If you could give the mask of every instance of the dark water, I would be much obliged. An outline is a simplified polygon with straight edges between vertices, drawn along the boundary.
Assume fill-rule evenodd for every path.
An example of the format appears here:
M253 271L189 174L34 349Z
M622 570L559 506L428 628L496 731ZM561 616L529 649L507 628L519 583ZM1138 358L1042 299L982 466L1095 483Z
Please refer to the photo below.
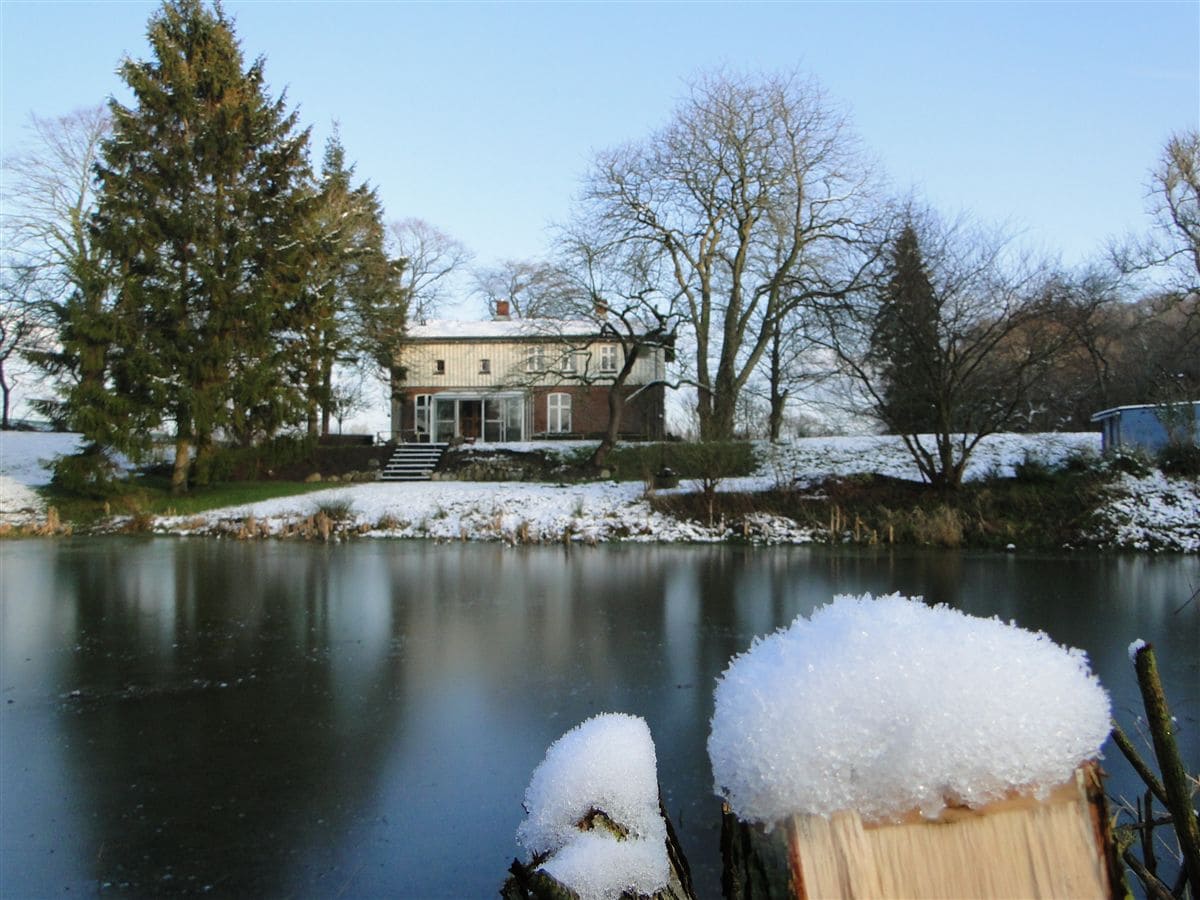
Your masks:
M1087 649L1121 719L1129 723L1138 702L1125 647L1138 636L1156 644L1193 771L1200 756L1200 601L1176 611L1200 584L1200 558L835 553L821 549L609 548L575 550L390 542L332 545L112 539L0 542L0 893L7 897L113 894L135 895L493 897L513 856L524 788L549 743L597 711L625 711L646 717L656 742L664 796L705 897L718 895L718 812L704 747L714 679L749 641L842 592L906 592L1047 631L1056 641ZM1118 791L1133 786L1114 751L1107 761Z

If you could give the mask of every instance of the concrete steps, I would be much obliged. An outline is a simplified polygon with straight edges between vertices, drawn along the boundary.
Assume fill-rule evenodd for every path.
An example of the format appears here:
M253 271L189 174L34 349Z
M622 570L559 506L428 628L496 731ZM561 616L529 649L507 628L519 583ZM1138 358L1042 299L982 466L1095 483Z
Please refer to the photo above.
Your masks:
M430 481L431 474L448 445L443 443L439 444L415 443L398 445L387 463L381 471L380 480L387 481Z

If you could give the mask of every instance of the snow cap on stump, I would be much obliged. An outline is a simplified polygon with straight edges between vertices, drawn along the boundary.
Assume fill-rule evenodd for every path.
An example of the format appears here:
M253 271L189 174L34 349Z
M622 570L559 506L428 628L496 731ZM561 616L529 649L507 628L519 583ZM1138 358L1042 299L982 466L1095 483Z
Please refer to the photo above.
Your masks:
M517 841L536 858L545 857L540 869L584 898L618 898L623 892L650 896L667 885L671 873L666 848L667 828L660 812L655 749L647 724L641 717L609 712L586 720L553 743L533 774L523 802L528 815L518 828ZM602 827L587 831L587 822L600 812L625 833L620 839Z
M769 826L789 816L854 810L866 821L896 821L915 809L933 819L948 805L980 806L1016 791L1040 794L1067 780L1078 764L1097 757L1110 729L1110 703L1081 650L1060 647L1043 634L896 594L875 598L868 594L858 597L845 595L769 636L755 639L748 651L735 657L718 681L708 747L717 790L740 820Z

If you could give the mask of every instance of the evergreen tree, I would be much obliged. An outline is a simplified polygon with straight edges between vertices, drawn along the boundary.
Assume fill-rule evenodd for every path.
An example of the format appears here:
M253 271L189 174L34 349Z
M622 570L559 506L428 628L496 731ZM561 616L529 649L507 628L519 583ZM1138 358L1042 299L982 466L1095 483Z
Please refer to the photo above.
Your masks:
M944 407L938 402L937 391L944 381L941 375L942 355L938 330L940 312L935 290L928 275L916 228L910 223L905 226L895 240L886 270L871 341L873 363L879 374L881 401L877 412L892 433L915 434L934 432L939 428L938 411Z
M341 361L390 357L404 319L405 294L399 282L399 264L388 259L384 246L383 212L376 192L365 183L353 186L354 167L347 165L341 138L336 133L327 141L312 227L309 286L298 308L297 366L304 388L307 425L310 435L329 432L334 400L334 366Z
M217 431L226 429L244 439L255 430L269 432L293 417L296 403L286 379L270 376L279 364L278 345L305 276L304 248L295 235L307 215L304 185L310 177L307 155L308 131L297 131L296 115L265 95L262 59L243 70L243 58L231 24L219 5L209 10L200 0L170 0L151 18L147 32L154 59L141 62L126 60L119 71L135 97L131 108L112 100L113 134L103 145L95 235L111 259L115 281L113 314L120 323L113 363L114 388L144 412L142 426L172 423L175 433L174 491L186 491L194 448L202 471Z

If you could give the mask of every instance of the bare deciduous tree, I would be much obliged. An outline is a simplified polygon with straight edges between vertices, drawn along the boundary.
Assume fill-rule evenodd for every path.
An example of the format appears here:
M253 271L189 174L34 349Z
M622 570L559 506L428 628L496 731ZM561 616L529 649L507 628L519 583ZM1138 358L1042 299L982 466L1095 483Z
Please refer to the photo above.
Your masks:
M844 292L836 266L846 246L857 241L868 216L865 202L872 182L845 117L830 104L818 84L795 75L748 77L717 73L698 78L666 127L643 141L598 155L584 190L584 202L592 207L605 242L638 241L664 258L666 275L683 297L692 352L691 374L697 390L701 438L720 439L732 436L738 396L766 352L776 325L789 311L815 297Z
M38 294L41 285L32 269L6 265L0 273L0 408L0 429L9 430L14 387L20 374L27 374L20 365L26 355L45 350L50 344L52 333L49 306Z
M72 286L80 260L92 261L96 257L88 231L88 221L95 204L93 165L97 160L101 141L110 131L109 114L104 106L77 110L61 117L46 118L31 114L28 124L29 140L22 150L5 160L6 176L4 180L5 236L7 248L21 251L25 263L38 267L41 279L57 279L63 294Z
M94 170L101 143L111 130L107 109L97 106L54 118L29 117L29 138L22 150L5 160L3 216L5 288L9 309L22 319L31 314L41 325L35 329L16 329L26 341L37 336L39 344L19 349L58 382L62 396L77 398L75 421L67 423L76 428L87 425L103 399L107 365L108 339L105 329L97 326L108 302L108 278L103 256L95 244L88 224L95 209ZM43 414L54 414L58 405L48 399L38 407ZM49 339L49 331L57 332L58 344Z
M401 258L404 264L401 282L408 295L408 312L410 320L421 321L436 316L446 299L451 277L471 262L473 255L463 243L420 218L407 218L389 223L390 256Z
M1151 173L1147 209L1152 219L1151 232L1144 238L1127 240L1112 247L1111 252L1117 267L1126 274L1152 270L1169 272L1167 286L1181 297L1200 292L1200 131L1188 130L1172 136L1165 145L1161 158Z
M617 441L627 403L645 391L663 391L670 385L665 370L630 393L626 387L639 361L660 352L666 360L673 358L680 318L680 291L664 295L660 286L672 284L659 270L663 262L660 255L643 253L645 248L629 242L606 245L593 245L588 236L590 229L564 232L559 243L563 275L577 286L576 296L583 301L577 312L593 323L597 332L620 348L615 371L607 372L585 351L576 375L583 383L607 385L607 423L604 435L589 461L593 469L602 469Z
M559 265L549 262L514 260L505 260L497 265L478 270L474 274L477 293L484 299L489 315L496 315L499 302L507 303L509 315L514 318L533 319L567 318L578 311L578 287Z
M857 293L849 303L828 306L827 342L888 432L900 435L923 476L934 486L958 488L972 451L985 436L1007 429L1025 409L1030 389L1044 377L1069 340L1065 330L1055 326L1053 283L1046 269L1014 255L1007 238L960 221L946 224L931 213L909 214L890 246L874 288Z

